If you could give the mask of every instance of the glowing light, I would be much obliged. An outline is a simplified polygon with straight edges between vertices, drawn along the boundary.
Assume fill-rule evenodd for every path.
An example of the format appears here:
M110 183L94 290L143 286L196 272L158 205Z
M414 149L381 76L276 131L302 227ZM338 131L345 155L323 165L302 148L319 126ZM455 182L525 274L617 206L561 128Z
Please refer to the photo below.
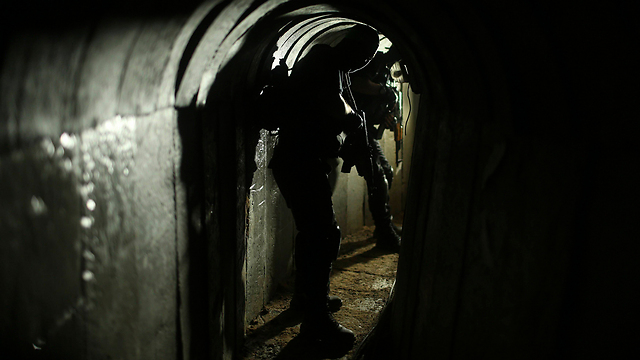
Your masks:
M82 275L83 280L86 281L90 281L94 279L95 278L94 274L90 271L89 270L85 270Z
M93 224L93 220L92 218L87 216L83 216L80 221L81 226L84 228L90 228Z
M75 146L76 142L75 138L66 133L63 133L60 138L60 143L64 148L69 149L73 149Z
M47 211L47 207L43 200L39 197L34 195L31 199L31 204L32 210L35 215L41 215L46 213Z

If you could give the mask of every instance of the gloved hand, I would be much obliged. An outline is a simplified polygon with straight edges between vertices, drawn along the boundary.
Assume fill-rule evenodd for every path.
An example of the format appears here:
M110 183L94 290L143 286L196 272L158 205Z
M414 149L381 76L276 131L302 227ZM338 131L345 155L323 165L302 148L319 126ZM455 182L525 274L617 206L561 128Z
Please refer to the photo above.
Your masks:
M379 101L386 104L386 107L389 109L393 108L398 101L398 95L397 95L395 90L390 87L386 86L384 86L385 91L383 93L381 90L379 97Z
M349 134L363 129L364 125L364 116L357 112L353 112L346 115L345 118L344 125L343 129L345 133Z

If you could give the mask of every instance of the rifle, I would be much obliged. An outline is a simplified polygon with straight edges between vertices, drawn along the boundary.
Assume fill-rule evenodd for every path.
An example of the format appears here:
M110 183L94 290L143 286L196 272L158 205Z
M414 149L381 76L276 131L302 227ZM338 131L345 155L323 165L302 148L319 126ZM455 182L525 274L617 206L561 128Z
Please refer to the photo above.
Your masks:
M403 148L403 127L402 122L399 118L394 116L395 124L393 131L394 131L394 138L396 145L396 166L398 166L403 160L402 152Z
M373 177L373 163L371 154L367 128L366 125L359 129L347 135L340 151L340 156L343 160L343 164L341 172L345 173L349 173L352 167L355 166L359 175L363 177L367 180ZM358 112L358 116L362 118L366 124L366 118L364 112Z
M394 133L394 139L396 147L395 153L396 155L396 167L403 161L402 157L403 141L403 126L401 121L396 114L400 111L394 109L393 115L392 126L390 130ZM384 131L386 129L385 125L381 123L377 130L377 139L381 139Z
M347 101L351 107L355 110L357 114L362 120L362 127L352 133L348 134L340 151L340 156L344 161L340 172L349 173L354 165L359 175L363 177L367 183L368 192L371 194L375 189L375 185L373 181L374 166L369 139L368 128L365 114L357 109L356 104L350 89L348 75L344 74L343 83L347 84L346 89Z

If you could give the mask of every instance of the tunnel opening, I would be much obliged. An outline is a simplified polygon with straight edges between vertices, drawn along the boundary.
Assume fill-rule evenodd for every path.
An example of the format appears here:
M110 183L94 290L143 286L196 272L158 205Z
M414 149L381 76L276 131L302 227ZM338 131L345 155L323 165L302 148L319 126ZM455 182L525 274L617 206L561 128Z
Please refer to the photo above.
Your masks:
M331 281L332 294L341 297L344 305L337 317L356 332L359 344L371 331L381 311L387 302L395 279L397 257L375 249L374 222L370 212L366 186L354 169L349 173L341 173L342 160L337 160L329 176L333 189L334 207L339 224L343 231L341 253L333 266ZM291 274L291 257L295 232L282 233L282 218L289 218L288 210L284 204L273 204L264 213L260 213L260 203L264 207L271 191L278 191L273 182L265 184L254 180L250 188L252 193L249 220L250 235L247 247L247 264L257 259L251 258L254 247L265 248L260 242L269 240L269 231L255 230L265 218L279 218L274 256L276 262L282 261L289 266L269 271L268 259L264 274L248 267L247 288L252 286L252 280L264 278L277 284L264 288L263 302L247 299L246 323L247 335L244 351L247 358L260 358L266 353L279 350L279 356L286 358L296 358L308 356L308 349L295 339L299 329L287 309L295 285ZM342 32L349 29L356 21L338 16L328 16L321 12L314 12L297 21L293 19L279 29L277 39L269 51L265 52L264 64L257 76L257 84L268 82L276 66L283 63L290 72L315 44L333 44L340 39ZM389 162L393 163L395 185L390 188L391 210L401 228L412 143L414 122L410 122L407 151L397 147L403 143L394 139L395 133L387 130L378 141L382 146ZM411 102L414 96L403 76L399 62L394 61L395 77L390 76L384 80L387 86L395 88L400 93L399 127L407 126L411 112L417 110ZM257 165L256 177L270 179L266 165L277 139L277 131L260 130L255 132L257 147L250 143L249 150L256 149L255 157L250 153L247 158L255 158ZM392 43L381 33L380 54L387 54ZM257 193L264 190L263 185L268 186L266 200ZM287 255L281 260L276 259L281 250ZM403 163L403 153L409 160ZM284 243L284 250L277 249ZM391 72L390 66L383 71ZM402 129L399 134L407 133ZM249 308L252 301L253 309Z
M218 52L201 66L204 74L195 81L189 79L192 61L180 73L180 82L176 88L177 102L200 108L204 149L204 179L202 217L208 242L209 284L209 314L224 313L224 319L210 319L210 347L241 353L245 330L251 321L260 314L292 271L293 238L295 231L291 217L266 166L277 137L252 123L251 101L279 59L283 59L289 69L316 43L335 43L347 29L357 23L366 23L381 33L381 49L384 53L391 44L396 45L404 61L394 64L395 75L389 81L400 93L401 122L405 139L413 139L420 100L417 95L424 87L424 78L402 24L389 21L392 10L384 9L385 17L374 13L369 15L361 8L352 8L324 3L303 6L284 3L268 2L260 6L241 10L235 25L219 46ZM404 217L404 201L412 196L406 191L413 144L405 140L403 149L396 153L396 143L391 133L386 131L387 137L382 139L386 152L394 154L395 169L401 176L391 196L398 220ZM343 210L342 226L352 232L372 224L363 183L355 186L361 191L358 210ZM346 181L334 178L336 187L347 186ZM351 182L359 181L356 175L341 174L351 178ZM338 174L340 169L337 163L333 173ZM377 312L385 304L377 303ZM207 40L206 31L200 44ZM226 169L223 176L218 169ZM227 239L236 239L235 244Z

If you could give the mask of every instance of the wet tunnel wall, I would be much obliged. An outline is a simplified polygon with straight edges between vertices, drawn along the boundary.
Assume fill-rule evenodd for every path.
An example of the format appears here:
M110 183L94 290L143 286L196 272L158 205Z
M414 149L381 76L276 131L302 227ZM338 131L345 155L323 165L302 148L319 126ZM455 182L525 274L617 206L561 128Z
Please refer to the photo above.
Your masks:
M189 297L177 295L186 288L188 274L186 214L186 188L180 180L182 155L176 110L173 106L175 73L192 29L186 14L169 19L104 19L92 24L89 15L74 26L39 30L40 23L17 32L4 56L2 109L3 137L2 180L2 347L11 354L13 349L18 355L60 358L177 358L180 350L179 298L184 304Z
M18 4L3 13L1 94L0 227L0 320L3 351L28 357L61 358L231 358L241 342L244 317L243 243L248 182L235 182L252 171L246 156L242 99L230 96L247 84L236 81L254 57L241 50L259 48L260 39L236 43L228 34L245 19L247 28L282 3L292 11L311 2L286 2L214 1L202 4L177 4L97 2L98 12L74 2L81 15L71 14L65 6L30 10ZM378 28L402 48L414 75L413 89L421 93L413 161L406 212L404 237L393 304L389 348L400 358L596 358L625 355L637 338L636 282L638 172L637 105L632 100L637 87L637 59L630 50L639 32L624 6L606 3L416 1L344 1L338 10ZM223 49L214 64L191 62L198 53ZM208 31L221 33L217 39L197 47ZM238 67L227 66L226 57L241 60Z

